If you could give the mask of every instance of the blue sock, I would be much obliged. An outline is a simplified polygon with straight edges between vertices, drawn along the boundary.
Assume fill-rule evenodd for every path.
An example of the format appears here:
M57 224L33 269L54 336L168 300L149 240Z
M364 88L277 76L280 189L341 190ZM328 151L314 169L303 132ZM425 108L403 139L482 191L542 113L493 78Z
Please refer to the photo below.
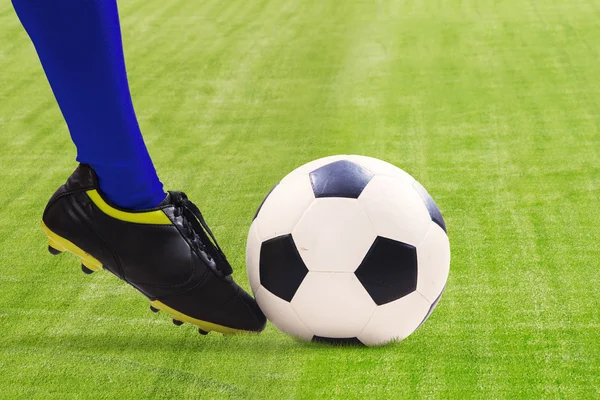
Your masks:
M100 188L110 201L121 207L132 209L150 208L156 206L166 197L142 137L134 111L127 80L116 0L12 0L18 16L33 42L47 77L67 124L73 141L77 148L77 161L91 165L98 175Z

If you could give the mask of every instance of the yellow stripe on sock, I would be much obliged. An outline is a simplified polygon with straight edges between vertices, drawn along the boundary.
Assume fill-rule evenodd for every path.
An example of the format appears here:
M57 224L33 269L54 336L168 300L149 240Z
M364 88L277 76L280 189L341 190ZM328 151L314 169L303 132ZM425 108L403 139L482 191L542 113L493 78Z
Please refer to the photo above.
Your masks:
M86 193L97 207L106 214L116 219L128 222L142 224L172 224L171 220L168 217L162 210L158 210L145 212L128 212L116 209L105 202L104 200L96 190L88 190Z

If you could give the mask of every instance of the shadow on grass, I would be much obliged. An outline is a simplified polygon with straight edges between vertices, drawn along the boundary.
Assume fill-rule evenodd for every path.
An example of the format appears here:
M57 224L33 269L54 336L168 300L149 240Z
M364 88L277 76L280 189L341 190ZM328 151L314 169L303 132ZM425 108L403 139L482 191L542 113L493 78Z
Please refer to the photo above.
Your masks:
M173 353L206 352L216 356L220 353L229 354L233 351L246 356L259 357L277 356L282 354L310 352L316 354L340 351L346 354L357 352L378 353L396 348L399 344L395 343L379 347L367 347L361 344L335 344L319 342L302 341L277 332L273 329L264 334L250 334L229 336L213 333L207 336L202 336L194 332L191 326L187 328L168 332L163 329L147 329L137 332L126 331L109 333L105 331L97 332L87 331L51 334L47 332L29 332L3 340L3 348L8 349L12 348L45 349L50 350L55 349L68 350L82 352L112 352L125 350L142 353L155 353L166 352Z

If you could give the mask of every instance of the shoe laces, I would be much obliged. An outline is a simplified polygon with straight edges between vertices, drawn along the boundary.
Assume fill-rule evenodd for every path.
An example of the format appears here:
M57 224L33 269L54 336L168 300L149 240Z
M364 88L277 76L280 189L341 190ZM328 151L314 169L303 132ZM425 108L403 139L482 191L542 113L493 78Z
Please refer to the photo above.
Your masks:
M176 216L182 216L183 222L182 226L185 234L196 248L198 250L205 254L209 261L214 261L217 270L227 276L233 272L231 267L219 245L213 233L210 229L198 207L189 199L185 193L181 192L170 191L171 199L176 211Z

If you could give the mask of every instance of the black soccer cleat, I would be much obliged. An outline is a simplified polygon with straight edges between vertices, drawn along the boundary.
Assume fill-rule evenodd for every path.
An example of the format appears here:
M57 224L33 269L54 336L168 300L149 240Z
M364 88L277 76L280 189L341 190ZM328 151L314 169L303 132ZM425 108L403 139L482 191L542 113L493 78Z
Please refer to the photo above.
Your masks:
M181 192L169 192L166 199L156 208L138 211L125 210L110 204L102 195L98 187L96 175L90 166L81 164L62 187L53 195L45 209L41 225L49 240L49 252L54 255L67 251L77 255L81 259L83 272L88 273L105 269L130 284L150 299L152 311L164 310L171 315L176 326L186 322L197 326L201 332L217 331L226 334L242 332L261 332L266 324L266 319L253 298L236 284L231 277L232 269L197 207Z

